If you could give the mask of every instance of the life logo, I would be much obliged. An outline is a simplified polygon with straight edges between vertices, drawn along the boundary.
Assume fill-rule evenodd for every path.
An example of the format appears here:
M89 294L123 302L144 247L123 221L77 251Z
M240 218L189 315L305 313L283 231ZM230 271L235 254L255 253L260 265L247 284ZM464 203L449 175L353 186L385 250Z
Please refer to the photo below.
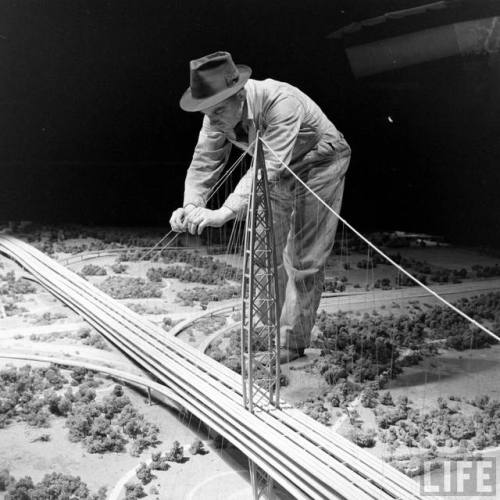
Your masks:
M483 457L482 459L472 460L446 460L442 461L442 468L435 469L436 461L423 461L424 472L420 480L420 493L423 497L432 495L471 498L496 497L496 457Z

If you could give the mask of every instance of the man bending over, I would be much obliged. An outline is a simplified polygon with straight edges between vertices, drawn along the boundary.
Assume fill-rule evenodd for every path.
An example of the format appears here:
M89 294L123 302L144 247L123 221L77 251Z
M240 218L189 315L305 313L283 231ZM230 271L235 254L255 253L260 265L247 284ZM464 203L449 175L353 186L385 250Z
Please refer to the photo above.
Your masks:
M332 250L338 221L336 216L318 201L281 163L286 164L305 184L338 213L341 206L345 175L349 164L351 151L343 136L312 99L292 85L271 79L261 81L250 79L252 69L243 65L235 65L230 54L226 52L217 52L190 62L190 86L180 100L181 109L190 112L201 112L204 116L202 126L192 160L186 175L183 206L172 213L170 223L174 232L188 231L192 234L200 234L205 227L219 227L234 218L245 214L251 186L251 172L247 172L219 209L211 210L205 207L208 193L219 177L228 159L232 144L245 151L255 138L257 129L278 158L265 146L264 153L269 182L277 256L282 347L281 361L292 360L304 355L304 350L309 344L323 287L325 263Z

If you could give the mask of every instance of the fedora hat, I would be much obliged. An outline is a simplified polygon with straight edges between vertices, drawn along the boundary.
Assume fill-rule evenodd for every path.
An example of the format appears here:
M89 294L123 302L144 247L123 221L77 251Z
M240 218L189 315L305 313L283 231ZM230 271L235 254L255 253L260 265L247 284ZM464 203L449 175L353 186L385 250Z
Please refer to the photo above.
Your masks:
M184 93L180 100L180 107L185 111L191 112L203 110L219 103L238 92L243 87L250 77L252 69L244 65L235 65L229 52L218 51L198 59L190 61L190 86Z

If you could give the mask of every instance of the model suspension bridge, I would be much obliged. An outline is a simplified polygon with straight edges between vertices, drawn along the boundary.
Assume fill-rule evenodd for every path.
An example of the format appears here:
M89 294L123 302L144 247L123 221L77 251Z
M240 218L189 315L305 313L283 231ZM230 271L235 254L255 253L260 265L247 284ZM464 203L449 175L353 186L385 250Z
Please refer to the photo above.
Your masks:
M173 336L165 335L165 331L110 297L76 274L28 244L9 235L0 235L0 252L15 261L41 285L82 317L131 360L154 377L158 383L168 388L169 397L237 447L249 458L254 498L273 496L272 483L276 482L296 499L415 500L419 498L419 484L379 459L285 403L279 396L279 321L276 307L276 273L270 208L262 147L265 143L260 139L256 143L252 167L254 182L247 217L243 278L241 353L243 375L239 375ZM254 373L257 368L265 375L257 380Z

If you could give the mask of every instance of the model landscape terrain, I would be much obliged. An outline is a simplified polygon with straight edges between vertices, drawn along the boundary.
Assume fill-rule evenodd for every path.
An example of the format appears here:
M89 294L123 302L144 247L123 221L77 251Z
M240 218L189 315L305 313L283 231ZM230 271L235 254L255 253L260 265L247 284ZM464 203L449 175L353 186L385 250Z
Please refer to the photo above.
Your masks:
M0 257L0 364L0 495L9 500L28 498L125 498L249 498L246 458L189 415L143 385L104 372L108 369L148 377L79 316L38 285L17 264ZM422 473L425 459L438 469L445 458L458 459L498 454L500 443L500 397L497 389L499 348L495 340L443 305L372 251L342 234L327 264L323 297L312 344L305 357L283 366L282 397L325 426L325 432L338 432L413 477ZM11 226L10 231L82 276L104 292L186 342L237 372L241 371L239 345L241 277L241 257L235 252L227 253L225 246L185 239L156 249L162 231L68 226L47 228L29 224ZM393 233L370 235L392 259L479 322L498 333L500 329L500 257L490 250L459 248L433 241L410 241ZM102 367L90 369L84 364Z

